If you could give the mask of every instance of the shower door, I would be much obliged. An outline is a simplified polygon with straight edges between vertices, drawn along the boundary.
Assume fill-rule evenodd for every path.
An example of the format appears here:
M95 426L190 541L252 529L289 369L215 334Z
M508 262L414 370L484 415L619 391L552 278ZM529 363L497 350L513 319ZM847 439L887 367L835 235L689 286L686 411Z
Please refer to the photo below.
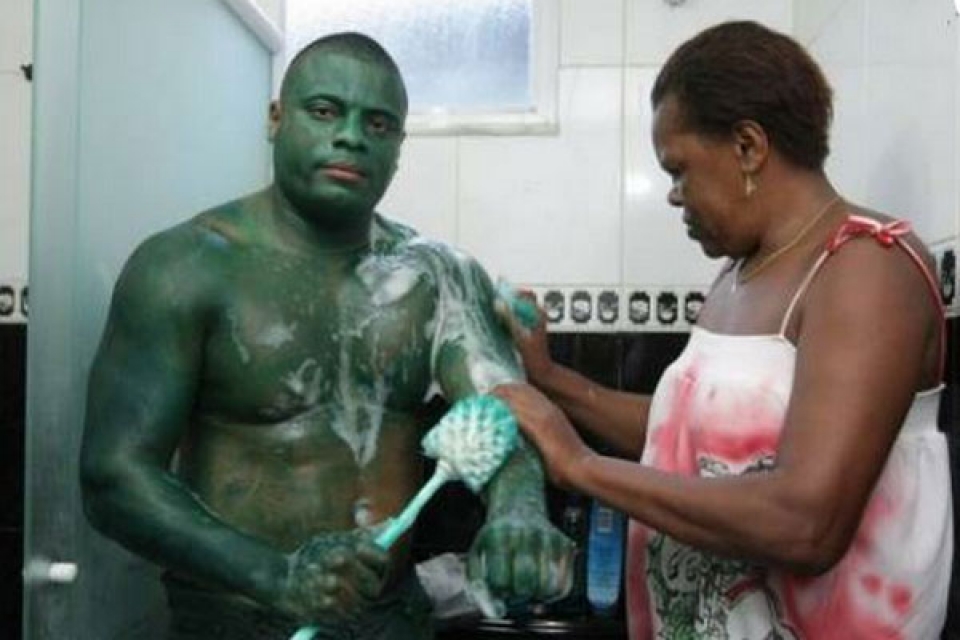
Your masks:
M271 87L272 55L224 3L213 0L38 0L35 7L35 56L33 166L30 267L31 309L28 336L24 638L31 640L153 640L162 632L165 614L157 569L92 530L83 518L76 475L84 411L86 376L100 336L113 283L126 257L140 240L203 209L263 186L269 176L269 147L266 137L267 108Z

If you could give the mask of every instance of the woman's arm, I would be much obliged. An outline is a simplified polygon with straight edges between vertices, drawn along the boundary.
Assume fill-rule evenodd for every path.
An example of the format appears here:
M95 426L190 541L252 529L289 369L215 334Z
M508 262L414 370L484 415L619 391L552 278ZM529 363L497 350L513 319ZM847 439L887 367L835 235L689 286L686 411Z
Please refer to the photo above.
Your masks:
M546 316L542 309L537 309L539 320L535 327L528 329L512 314L505 304L498 304L497 311L510 330L530 382L557 403L577 426L599 438L614 448L616 452L636 460L642 452L651 397L609 389L554 361L550 356L546 328ZM524 303L532 305L532 294L520 291L519 296L524 298Z
M917 389L929 377L930 349L935 349L938 318L921 275L901 251L879 251L873 243L855 242L831 258L808 291L801 318L794 385L773 470L743 476L714 478L680 476L597 455L582 443L560 414L529 388L509 388L503 392L517 412L525 431L539 448L555 481L596 497L684 543L730 557L738 557L803 573L817 573L829 569L847 551Z
M535 385L557 403L577 426L599 438L614 448L617 453L634 460L638 460L642 452L651 397L609 389L566 367L553 362L550 372L534 381Z

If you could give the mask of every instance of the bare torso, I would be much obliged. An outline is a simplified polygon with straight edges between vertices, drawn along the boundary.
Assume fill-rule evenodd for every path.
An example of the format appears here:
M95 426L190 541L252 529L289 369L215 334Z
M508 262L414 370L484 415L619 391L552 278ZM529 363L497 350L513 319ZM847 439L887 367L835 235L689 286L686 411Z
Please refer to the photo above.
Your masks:
M401 243L375 255L370 249L304 258L269 247L247 244L230 235L230 223L218 217L199 222L211 227L215 242L223 242L223 283L208 318L203 360L194 409L177 461L177 474L225 522L289 551L314 534L373 525L398 512L422 483L419 442L424 430L424 401L432 381L431 363L439 305L435 271L413 245ZM401 543L395 559L405 554Z

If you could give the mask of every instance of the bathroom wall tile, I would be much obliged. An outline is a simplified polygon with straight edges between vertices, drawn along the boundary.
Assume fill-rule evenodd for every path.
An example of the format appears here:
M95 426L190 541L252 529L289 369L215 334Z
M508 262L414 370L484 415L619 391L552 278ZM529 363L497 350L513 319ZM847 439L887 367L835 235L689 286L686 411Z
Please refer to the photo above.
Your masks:
M561 9L561 66L621 65L623 60L623 20L624 0L562 0Z
M34 3L26 0L15 0L11 2L4 2L0 11L0 71L19 71L19 65L32 62L32 23Z
M866 197L866 167L870 165L870 159L866 154L867 141L876 127L868 109L866 90L868 74L866 59L866 0L845 0L838 2L831 1L835 6L831 7L831 14L825 24L821 25L815 38L807 44L812 55L821 66L828 82L834 90L834 119L830 132L830 152L826 165L827 173L844 197L856 202L864 202ZM795 15L818 9L804 5L795 5Z
M26 325L0 325L0 389L3 400L0 404L0 430L4 430L21 427L24 416L25 373L26 357Z
M661 65L671 51L682 42L708 26L731 19L749 19L758 21L778 30L790 33L792 26L792 0L726 0L722 2L690 0L627 0L625 18L627 22L625 41L627 65Z
M0 156L0 228L2 232L2 249L0 253L0 278L26 278L29 210L30 124L31 84L18 72L0 72L0 140L4 149ZM0 33L0 43L4 39Z
M622 328L625 305L620 287L613 286L553 285L528 287L533 294L537 303L545 310L549 330L556 333L570 332L575 333L616 333Z
M15 277L4 277L0 274L0 325L22 325L26 322L29 310L29 287L24 279Z
M835 20L837 14L844 6L853 2L861 2L865 0L803 0L803 2L793 2L793 35L804 44L808 44L819 36L821 32Z
M824 65L824 71L834 91L834 121L830 131L830 152L826 162L826 171L831 180L842 195L852 202L865 202L867 198L867 182L868 168L874 163L868 155L868 140L877 128L870 118L866 117L868 108L866 93L867 75L864 66Z
M840 66L862 68L866 63L867 41L867 0L822 0L833 4L829 19L819 27L817 34L811 38L797 37L803 44L807 46L818 62L828 71L830 67ZM795 5L795 14L808 13L807 5Z
M956 55L956 42L957 30L956 11L951 0L935 0L920 2L908 0L866 0L866 28L869 35L868 59L871 64L885 64L889 63L906 64L942 65L951 63Z
M495 275L502 275L519 284L562 282L571 284L618 283L620 273L621 200L620 196L621 102L621 70L601 68L571 68L560 71L559 94L559 132L555 135L516 137L463 137L461 144L460 244L479 259Z
M0 511L0 529L20 529L23 525L23 491L26 352L26 325L0 325L0 411L0 504L5 505Z
M638 289L653 284L663 287L687 286L694 287L711 283L719 267L717 262L706 258L697 243L687 236L680 210L669 205L666 198L670 187L669 178L660 167L651 143L650 124L653 118L648 94L656 76L653 69L631 67L625 73L624 128L624 214L622 239L623 247L623 281L625 286Z
M956 235L957 172L956 141L956 93L939 89L956 82L955 70L941 65L892 64L870 66L865 97L873 124L863 139L865 182L865 204L910 220L921 237L929 243Z
M0 637L12 639L21 637L22 631L22 581L21 577L22 557L22 536L21 531L0 529Z
M623 338L618 334L591 334L585 333L576 335L574 342L573 356L571 366L579 372L598 383L609 388L620 388L622 373L622 364Z
M378 210L389 217L410 225L426 236L447 242L457 243L457 224L458 144L455 138L408 135L401 152L397 174Z
M19 529L23 528L24 510L24 428L22 416L18 422L0 424L0 481L0 529ZM2 385L4 403L20 404L15 392L7 394L8 385Z
M864 137L865 158L871 162L865 167L868 204L910 218L925 241L934 242L956 236L960 222L956 181L957 167L957 142L960 138L957 115L958 96L956 79L960 70L958 50L958 20L951 2L923 2L865 0L866 61L868 66L865 99L871 121L885 124Z
M623 371L621 388L627 391L646 394L652 394L665 369L679 356L689 339L689 333L638 333L623 335Z
M22 560L24 445L26 325L0 325L0 416L0 505L4 505L0 512L0 638L19 638L21 633L22 582L21 577Z

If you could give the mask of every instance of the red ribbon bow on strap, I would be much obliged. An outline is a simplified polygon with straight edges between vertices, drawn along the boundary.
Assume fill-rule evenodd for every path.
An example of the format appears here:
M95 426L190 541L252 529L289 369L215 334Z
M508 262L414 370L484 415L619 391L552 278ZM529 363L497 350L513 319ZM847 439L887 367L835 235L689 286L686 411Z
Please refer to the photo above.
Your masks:
M856 216L852 216L843 223L828 243L826 248L828 252L834 252L847 241L862 236L872 236L881 246L890 247L895 243L897 238L911 232L911 226L909 222L904 220L895 220L888 223L881 223L873 219Z

